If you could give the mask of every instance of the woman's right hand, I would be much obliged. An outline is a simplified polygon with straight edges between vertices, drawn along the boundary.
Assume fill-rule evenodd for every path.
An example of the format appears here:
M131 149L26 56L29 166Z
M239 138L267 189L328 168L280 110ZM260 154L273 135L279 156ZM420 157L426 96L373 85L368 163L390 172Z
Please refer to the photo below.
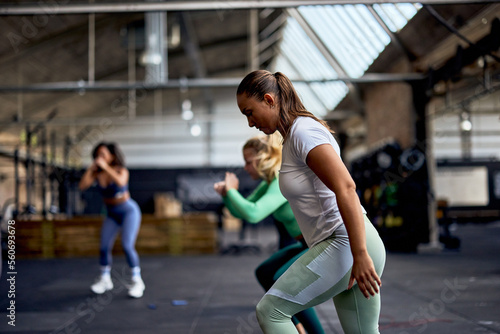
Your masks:
M351 276L348 285L348 289L351 289L355 282L357 283L360 290L367 299L369 299L371 294L371 296L375 296L375 294L379 293L382 283L376 271L372 260L366 251L361 254L354 257L353 268L352 266Z
M226 185L224 181L221 181L214 184L214 190L222 196L225 196L226 194Z
M231 189L235 189L238 190L239 186L239 180L236 174L230 172L226 172L225 179L225 187L226 191Z

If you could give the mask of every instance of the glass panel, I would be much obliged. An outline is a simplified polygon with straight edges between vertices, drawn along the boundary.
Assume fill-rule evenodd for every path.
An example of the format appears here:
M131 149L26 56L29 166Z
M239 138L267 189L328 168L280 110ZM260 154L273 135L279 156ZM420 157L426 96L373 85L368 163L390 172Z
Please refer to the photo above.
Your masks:
M324 44L340 68L349 76L356 78L362 76L368 68L390 42L390 37L364 4L352 5L302 6L297 9ZM280 52L275 59L272 67L273 71L281 71L293 80L311 80L332 79L339 78L338 74L317 48L295 19L290 17L287 22L280 47ZM339 81L323 82L317 82L308 84L296 82L294 84L301 96L306 107L318 116L325 115L328 111L333 110L348 92L348 86L343 82ZM413 17L422 6L418 4L399 3L401 4L375 4L374 8L391 31L396 32L405 26L409 19ZM344 77L344 72L339 74Z

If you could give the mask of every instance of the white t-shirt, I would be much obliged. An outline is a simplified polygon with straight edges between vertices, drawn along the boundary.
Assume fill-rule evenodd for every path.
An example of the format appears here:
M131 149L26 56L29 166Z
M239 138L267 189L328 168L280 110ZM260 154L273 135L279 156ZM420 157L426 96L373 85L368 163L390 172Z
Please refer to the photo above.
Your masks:
M314 148L323 144L330 144L340 157L340 147L328 129L320 123L309 117L298 117L293 123L283 147L282 162L279 180L280 190L290 204L293 212L307 244L311 247L329 237L343 222L337 205L336 196L316 175L306 164L307 155Z

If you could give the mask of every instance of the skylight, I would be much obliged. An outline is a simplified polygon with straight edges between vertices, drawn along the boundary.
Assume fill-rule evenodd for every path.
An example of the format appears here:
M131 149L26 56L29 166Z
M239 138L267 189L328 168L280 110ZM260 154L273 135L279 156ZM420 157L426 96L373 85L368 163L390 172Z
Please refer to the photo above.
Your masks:
M284 32L278 55L272 67L272 71L281 71L294 80L329 80L347 76L355 78L361 77L373 62L391 41L390 37L372 13L374 11L386 25L389 30L395 33L402 29L422 6L411 4L387 4L373 5L373 11L365 5L360 4L356 5L306 6L299 7L298 11L307 24L320 39L337 64L337 68L344 72L338 73L318 49L301 26L293 17L289 17ZM349 91L346 84L340 81L334 81L323 83L294 83L307 109L320 117L325 116L327 112L333 110Z

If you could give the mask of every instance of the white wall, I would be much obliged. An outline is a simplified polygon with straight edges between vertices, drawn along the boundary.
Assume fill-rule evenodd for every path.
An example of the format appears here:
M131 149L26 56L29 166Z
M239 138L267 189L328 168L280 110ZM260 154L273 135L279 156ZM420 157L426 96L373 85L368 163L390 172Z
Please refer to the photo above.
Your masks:
M472 124L472 128L470 132L471 154L471 158L476 159L485 159L493 158L500 159L500 91L496 91L489 94L482 95L461 95L453 96L449 99L448 104L455 107L447 110L445 106L445 99L436 99L430 106L430 110L441 116L434 117L431 122L433 142L433 150L434 154L437 159L447 158L452 159L458 159L462 158L462 143L460 125L460 114L466 111L470 112L470 120ZM459 103L469 97L469 103L464 106L460 106ZM479 86L476 93L483 93L483 88Z
M471 147L471 158L493 158L500 159L500 124L499 114L486 114L478 115L472 114L471 118L472 128L470 133ZM448 114L434 119L433 124L434 131L433 138L433 151L436 158L439 159L447 158L454 159L462 157L462 144L460 132L460 120L458 114Z
M135 168L188 167L215 166L219 167L230 166L242 166L243 162L241 150L242 146L247 139L260 133L257 129L249 128L246 119L240 112L236 104L235 89L219 89L214 91L214 103L212 116L207 115L207 109L202 100L193 100L192 110L202 129L202 134L198 137L193 137L190 132L190 127L187 121L182 120L180 110L165 110L162 116L151 116L145 121L132 121L128 124L108 127L107 131L101 131L103 140L117 142L122 149L126 158L127 166ZM97 141L93 140L83 144L80 149L84 165L90 164L90 151ZM209 126L211 126L211 139L207 135Z

